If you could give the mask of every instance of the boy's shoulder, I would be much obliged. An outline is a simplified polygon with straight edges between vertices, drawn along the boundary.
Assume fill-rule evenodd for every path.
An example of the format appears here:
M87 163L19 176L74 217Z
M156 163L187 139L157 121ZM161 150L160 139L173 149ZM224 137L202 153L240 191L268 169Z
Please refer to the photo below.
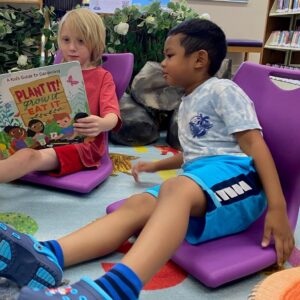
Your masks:
M207 80L198 86L190 96L191 98L199 99L199 97L208 99L211 101L219 101L219 99L233 99L248 98L244 92L236 83L229 79L222 79L216 77L212 77Z
M229 79L224 79L215 77L211 77L197 87L196 90L200 92L202 90L206 90L212 92L210 93L220 92L224 91L224 90L229 88L234 90L238 89L237 90L241 89L231 80Z
M219 78L214 76L215 77L212 77L206 80L203 84L211 85L216 86L229 86L236 85L232 80L223 78Z

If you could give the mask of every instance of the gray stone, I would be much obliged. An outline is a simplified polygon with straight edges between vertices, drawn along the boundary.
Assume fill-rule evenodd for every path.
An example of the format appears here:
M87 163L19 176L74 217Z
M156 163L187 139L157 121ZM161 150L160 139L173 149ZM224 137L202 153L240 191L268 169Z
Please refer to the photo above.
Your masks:
M143 106L147 108L165 111L173 111L177 107L181 100L182 90L177 88L168 86L163 76L162 69L159 63L155 62L147 62L141 70L135 77L132 83L131 89L131 93L135 101Z
M225 58L222 63L220 68L216 74L216 77L226 79L231 79L232 77L232 60L227 58Z
M110 140L115 143L124 145L133 146L140 146L150 144L156 141L159 137L159 128L145 108L135 102L129 95L125 94L122 98L120 102L121 117L123 124L121 128L118 132L110 132Z
M166 140L169 145L174 148L178 150L182 150L179 140L178 135L178 108L174 110L170 119L168 127Z

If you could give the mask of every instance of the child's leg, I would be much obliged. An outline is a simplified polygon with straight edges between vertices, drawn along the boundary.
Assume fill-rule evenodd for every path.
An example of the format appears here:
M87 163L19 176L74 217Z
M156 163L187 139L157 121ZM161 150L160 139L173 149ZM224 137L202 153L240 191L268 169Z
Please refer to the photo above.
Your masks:
M183 176L178 177L167 181L161 186L157 207L146 224L130 251L123 258L122 263L126 265L132 269L145 284L151 278L173 254L185 237L188 225L190 215L195 216L200 216L205 214L206 206L206 198L201 188L195 182L188 178Z
M161 186L157 205L133 246L119 264L115 265L112 269L103 276L95 281L100 288L113 299L138 299L140 291L143 285L151 279L155 274L172 255L181 243L185 236L187 231L190 216L204 216L206 208L206 198L204 193L200 187L192 180L186 177L180 176L166 182Z
M35 299L44 300L48 299L47 295L51 293L53 300L63 299L63 295L67 292L68 296L71 300L78 298L72 296L73 292L80 291L80 296L93 300L108 299L120 300L127 299L133 300L138 298L142 285L148 281L162 266L172 255L184 238L187 228L190 215L195 216L199 216L204 215L206 207L206 199L204 194L200 187L190 179L181 176L177 178L169 180L163 184L160 190L159 198L154 210L139 236L136 242L130 250L124 257L121 263L116 265L102 277L95 281L85 278L69 287L65 289L52 291L47 290L36 292L27 288L22 289L19 300L31 300Z
M0 277L5 277L17 282L19 286L28 285L32 287L56 286L60 283L61 275L61 269L64 267L63 262L65 259L65 266L67 266L95 258L109 253L116 249L127 239L142 228L155 208L156 202L155 198L149 194L139 194L131 197L115 212L105 216L57 241L49 241L40 243L33 239L10 228L4 224L0 225ZM46 272L37 272L41 269L46 270L54 279L45 281L43 277ZM55 247L48 247L54 245Z
M65 267L106 255L117 249L120 245L130 237L143 228L153 211L157 203L155 198L151 195L147 193L138 194L128 198L120 208L114 212L96 220L90 224L58 240L63 252L64 256Z
M52 148L46 149L37 150L29 148L25 148L18 151L13 155L4 160L0 160L0 182L9 182L13 180L17 179L25 175L30 172L35 171L44 171L53 170L59 167L59 165L55 151Z

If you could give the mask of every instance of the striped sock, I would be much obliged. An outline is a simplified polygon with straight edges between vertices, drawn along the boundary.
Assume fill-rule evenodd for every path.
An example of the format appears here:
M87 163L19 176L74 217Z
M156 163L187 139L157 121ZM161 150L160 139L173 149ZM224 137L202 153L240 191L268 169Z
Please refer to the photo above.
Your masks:
M110 295L112 299L117 300L133 300L138 299L140 292L142 288L142 282L138 277L130 268L123 264L117 264L109 271L106 274L95 281L106 293Z
M64 267L64 257L62 249L59 243L55 240L50 240L48 241L44 241L39 243L44 246L50 250L56 257L61 268L63 269Z

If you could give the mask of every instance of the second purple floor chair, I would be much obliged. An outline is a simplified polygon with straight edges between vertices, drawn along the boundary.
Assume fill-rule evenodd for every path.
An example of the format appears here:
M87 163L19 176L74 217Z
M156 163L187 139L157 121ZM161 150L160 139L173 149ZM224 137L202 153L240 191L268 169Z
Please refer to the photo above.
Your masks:
M292 228L295 229L298 216L300 201L300 120L299 114L300 110L300 87L290 90L282 89L273 83L270 76L300 80L300 71L294 71L246 62L241 65L233 80L244 90L254 103L260 123L263 129L264 137L274 158L287 204L288 215ZM263 233L264 215L244 232L197 245L191 245L184 241L173 256L172 260L205 285L214 288L224 284L241 278L259 271L276 263L276 253L273 246L262 249L261 244ZM107 207L108 214L118 208L124 200L120 200Z

